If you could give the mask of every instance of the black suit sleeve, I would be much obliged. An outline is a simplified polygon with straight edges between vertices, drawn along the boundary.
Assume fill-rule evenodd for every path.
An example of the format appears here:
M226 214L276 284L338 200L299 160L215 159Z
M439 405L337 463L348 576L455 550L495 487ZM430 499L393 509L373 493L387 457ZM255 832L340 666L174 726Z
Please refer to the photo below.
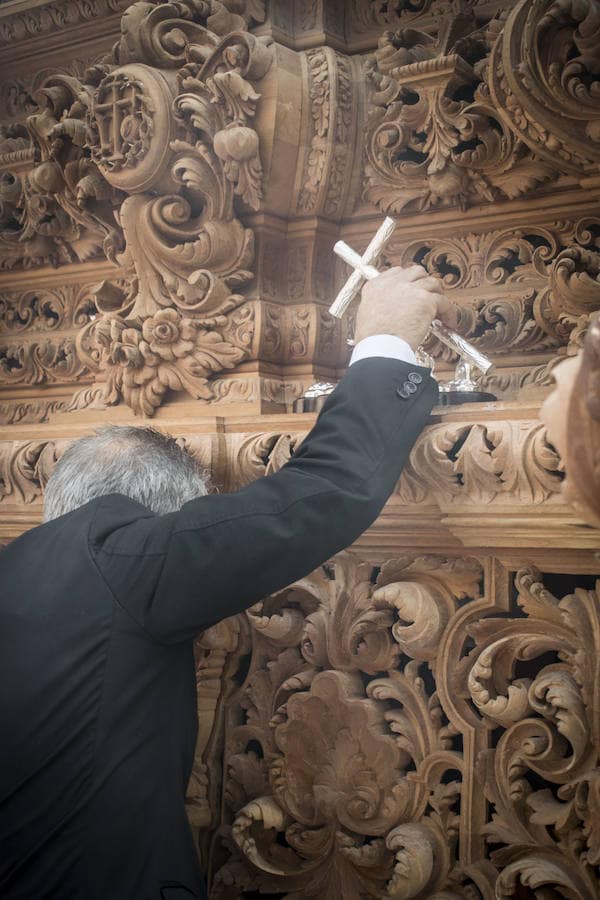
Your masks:
M140 515L141 506L130 523L116 523L109 513L109 497L101 501L90 532L90 550L102 575L118 601L143 628L158 640L174 641L190 638L209 624L239 612L265 596L299 579L355 540L374 521L392 491L414 443L425 424L437 396L437 384L425 369L392 359L372 358L355 363L327 402L316 423L292 459L278 472L234 493L199 498L186 504L180 512L164 516ZM415 393L406 393L408 373L416 373Z

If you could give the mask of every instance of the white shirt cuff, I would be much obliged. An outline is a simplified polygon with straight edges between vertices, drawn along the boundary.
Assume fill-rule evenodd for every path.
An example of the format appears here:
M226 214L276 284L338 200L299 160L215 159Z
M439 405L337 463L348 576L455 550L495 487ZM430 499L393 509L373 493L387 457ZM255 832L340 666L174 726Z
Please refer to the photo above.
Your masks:
M394 335L383 334L368 336L357 343L352 353L349 366L362 359L372 357L381 357L394 358L412 364L417 364L415 353L406 341Z

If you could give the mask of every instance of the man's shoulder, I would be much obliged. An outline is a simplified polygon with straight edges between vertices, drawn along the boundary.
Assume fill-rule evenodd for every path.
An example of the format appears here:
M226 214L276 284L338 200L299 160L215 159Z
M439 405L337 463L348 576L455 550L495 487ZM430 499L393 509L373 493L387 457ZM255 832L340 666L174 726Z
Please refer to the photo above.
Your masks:
M28 548L33 544L41 544L47 541L53 542L57 539L71 542L75 536L87 540L90 534L95 537L105 531L109 532L143 518L153 517L153 513L143 505L122 494L113 493L94 498L81 506L63 515L30 529L0 550L2 556L20 552Z

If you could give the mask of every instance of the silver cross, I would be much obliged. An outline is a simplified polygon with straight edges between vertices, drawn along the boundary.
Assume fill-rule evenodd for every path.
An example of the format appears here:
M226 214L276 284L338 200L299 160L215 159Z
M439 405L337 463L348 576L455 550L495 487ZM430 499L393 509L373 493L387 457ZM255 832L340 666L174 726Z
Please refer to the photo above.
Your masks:
M359 292L365 281L375 278L380 274L374 264L395 228L395 220L387 216L362 256L341 240L334 245L334 252L350 265L354 270L338 294L329 311L334 316L339 318ZM434 319L431 324L431 332L463 359L485 374L493 366L493 362L460 335L450 330L439 319Z

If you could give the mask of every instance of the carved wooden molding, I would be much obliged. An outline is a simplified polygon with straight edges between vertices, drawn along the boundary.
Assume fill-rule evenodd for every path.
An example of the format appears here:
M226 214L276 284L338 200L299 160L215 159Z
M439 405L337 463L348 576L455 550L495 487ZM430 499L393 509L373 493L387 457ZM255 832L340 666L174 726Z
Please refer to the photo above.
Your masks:
M0 294L0 385L67 383L106 372L106 402L117 402L125 396L137 410L151 415L167 388L184 389L193 395L222 400L222 388L206 384L206 372L218 371L228 359L234 363L245 357L284 365L302 361L332 366L347 358L344 339L352 325L348 318L340 328L322 307L302 304L284 306L264 300L245 302L220 319L216 328L205 327L205 317L167 307L149 318L116 316L112 310L125 308L136 288L131 277L74 287L4 292ZM484 379L484 385L502 396L516 396L523 386L551 386L551 370L563 352L574 353L582 342L591 313L600 306L600 220L595 216L579 220L445 238L393 242L388 253L388 261L405 265L417 261L442 277L450 294L461 306L461 330L485 351L494 353L503 366ZM304 246L290 248L288 259L288 283L291 296L303 296L307 269ZM452 359L450 354L434 344L429 348L443 366ZM81 304L81 311L66 313L63 307L73 302ZM293 288L296 269L302 284L297 293ZM135 396L127 384L136 384L141 394ZM520 364L515 370L510 367L512 357ZM150 337L158 329L158 342Z
M53 2L41 4L33 9L27 8L14 11L7 9L1 10L0 21L0 46L8 47L32 39L48 36L96 19L100 19L112 14L121 12L128 6L129 0L96 0L92 3L77 2L77 0L53 0Z
M511 515L516 504L523 510L557 500L562 485L561 464L556 451L547 441L545 427L537 420L517 420L513 421L451 422L429 426L417 441L394 494L394 504L413 508L421 504L436 503L440 509L486 509L493 503L495 515L501 516L503 508ZM278 470L286 463L306 433L290 431L253 434L235 433L222 436L219 459L212 459L210 451L215 435L182 436L183 441L202 462L209 465L218 484L226 483L229 489L239 488L260 477ZM27 454L31 455L30 441L0 444L0 455L6 472L16 471L14 460L28 447ZM22 495L26 492L29 502L40 494L40 486L34 477L25 490L8 475L4 480L2 501L14 493L12 488ZM38 442L38 450L56 455L55 441ZM97 404L103 400L94 390L86 389L89 404ZM19 412L12 414L18 422ZM19 414L26 416L26 408Z
M326 47L307 51L305 58L310 108L310 144L306 148L297 173L299 186L296 203L297 213L301 215L320 213L329 218L338 218L344 212L355 154L356 138L358 93L353 82L355 68L351 59Z
M251 378L213 378L207 386L206 372L220 372L228 361L232 364L246 357L277 365L330 365L349 356L345 338L351 325L338 323L323 307L315 304L282 305L254 300L244 302L217 319L218 327L208 328L205 320L167 306L150 316L125 318L110 312L111 308L122 305L134 289L130 278L117 278L92 284L71 283L61 287L40 287L22 291L0 291L0 390L35 385L78 384L70 404L64 401L54 409L83 409L87 403L112 405L124 398L135 411L152 416L166 390L185 390L193 397L220 402L246 399L257 390ZM281 405L290 404L310 379L310 371L303 380L261 376L261 396ZM22 400L15 399L0 407L0 422L18 421L25 414ZM101 382L90 391L94 376L101 376ZM34 415L31 404L27 416Z

